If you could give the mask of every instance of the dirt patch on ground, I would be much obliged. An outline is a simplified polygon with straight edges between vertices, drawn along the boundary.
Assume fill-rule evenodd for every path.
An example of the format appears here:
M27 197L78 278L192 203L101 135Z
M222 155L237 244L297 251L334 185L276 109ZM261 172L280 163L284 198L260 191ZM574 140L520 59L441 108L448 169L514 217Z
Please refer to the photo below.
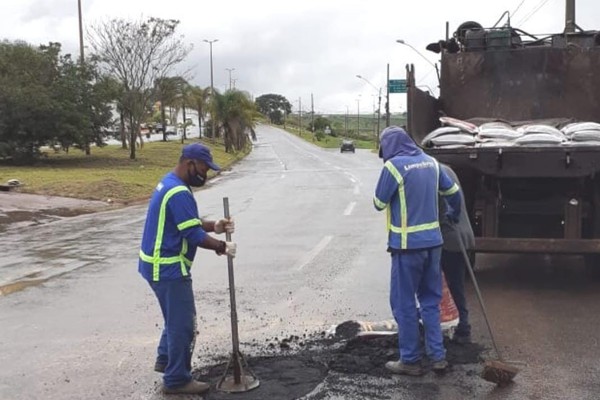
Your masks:
M212 391L204 398L218 400L234 398L244 400L272 399L289 400L301 398L311 393L316 395L320 384L331 374L338 376L351 376L357 374L390 380L393 375L383 367L386 361L399 359L397 334L378 337L351 337L356 328L347 324L338 336L328 337L324 332L308 337L291 336L283 339L274 338L261 348L257 346L253 352L257 354L248 359L249 367L260 380L262 386L252 391L233 395L217 392L214 387L225 371L226 363L221 362L201 369L195 372L195 378L213 383ZM480 355L485 348L476 344L458 345L446 340L447 359L451 366L480 363L481 359ZM372 387L364 387L364 394L367 398ZM361 392L361 387L353 387L353 393ZM413 385L417 382L407 381L407 385ZM424 365L428 364L425 358Z

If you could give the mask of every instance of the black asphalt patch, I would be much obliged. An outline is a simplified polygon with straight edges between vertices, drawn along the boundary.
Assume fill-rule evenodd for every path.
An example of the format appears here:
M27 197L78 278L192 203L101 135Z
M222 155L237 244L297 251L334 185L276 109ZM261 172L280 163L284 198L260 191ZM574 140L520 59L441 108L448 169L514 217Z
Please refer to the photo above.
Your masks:
M353 375L360 374L390 380L393 375L384 368L387 361L398 360L398 335L375 337L356 337L350 338L353 327L348 326L347 330L338 332L340 336L326 338L323 333L308 339L292 336L283 339L275 338L264 347L255 349L258 355L247 356L249 367L259 379L261 384L259 388L245 393L229 394L217 392L215 386L224 372L226 364L220 363L202 368L194 373L194 378L212 383L211 392L204 397L208 400L224 400L229 399L252 400L272 399L285 400L298 399L312 393L319 398L316 388L332 374L339 380L339 376L347 376L351 381ZM447 360L452 365L478 364L481 360L480 355L484 348L478 344L459 345L446 340ZM412 387L420 394L438 391L435 384L415 381L416 378L406 377L407 381L403 386L407 389ZM354 394L363 394L369 398L374 388L357 386L350 388ZM279 353L266 355L271 350ZM424 364L428 365L425 357Z

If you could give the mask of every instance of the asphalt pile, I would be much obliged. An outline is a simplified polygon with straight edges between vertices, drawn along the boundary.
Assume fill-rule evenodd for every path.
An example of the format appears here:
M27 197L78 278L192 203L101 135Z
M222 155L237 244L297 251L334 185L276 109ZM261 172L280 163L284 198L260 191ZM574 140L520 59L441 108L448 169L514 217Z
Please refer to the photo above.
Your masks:
M207 366L194 372L194 378L213 383L213 387L205 399L215 400L236 398L242 400L277 399L285 400L298 399L311 393L323 382L330 373L349 375L361 374L381 378L391 378L391 373L384 368L385 362L399 359L397 334L378 337L355 337L359 327L351 323L339 325L335 335L329 335L325 332L300 336L293 335L283 338L275 337L263 344L253 346L252 355L247 355L248 368L259 378L261 384L259 388L245 393L229 394L218 392L214 387L225 372L226 364L222 359L216 364ZM450 365L476 364L481 361L480 355L484 348L478 344L458 345L447 341L445 345L447 350L447 359Z

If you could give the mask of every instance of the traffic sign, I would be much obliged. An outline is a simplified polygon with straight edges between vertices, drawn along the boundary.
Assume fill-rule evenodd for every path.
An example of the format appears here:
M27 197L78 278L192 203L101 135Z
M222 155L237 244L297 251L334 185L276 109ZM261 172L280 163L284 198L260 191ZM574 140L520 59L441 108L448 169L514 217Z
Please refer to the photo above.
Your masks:
M407 91L407 81L404 79L390 79L388 84L389 88L389 93L406 93Z

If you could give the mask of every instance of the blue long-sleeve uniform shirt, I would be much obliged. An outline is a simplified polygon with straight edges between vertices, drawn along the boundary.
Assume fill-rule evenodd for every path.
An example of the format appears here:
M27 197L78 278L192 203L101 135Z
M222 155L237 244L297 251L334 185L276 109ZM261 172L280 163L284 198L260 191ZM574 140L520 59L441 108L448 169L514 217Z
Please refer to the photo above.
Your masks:
M184 276L188 276L198 245L206 238L206 233L202 228L202 223L199 216L196 202L190 189L184 182L173 173L168 173L159 183L153 193L149 205L142 240L138 270L143 277L149 281L169 280L178 279Z
M443 245L443 241L440 229L438 210L438 194L442 195L449 205L448 213L452 219L459 219L461 200L458 187L440 167L437 161L420 150L408 135L403 132L393 132L382 136L381 141L382 155L385 163L380 175L375 194L374 201L375 209L380 210L388 209L388 245L391 251L429 248Z

